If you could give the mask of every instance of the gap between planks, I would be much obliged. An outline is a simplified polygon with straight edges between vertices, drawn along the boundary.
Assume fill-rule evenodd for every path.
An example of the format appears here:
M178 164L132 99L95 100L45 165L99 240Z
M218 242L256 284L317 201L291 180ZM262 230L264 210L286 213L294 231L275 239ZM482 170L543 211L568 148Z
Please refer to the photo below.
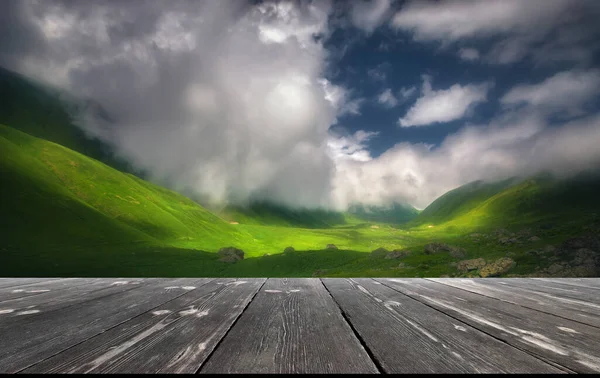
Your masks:
M380 374L386 374L380 361L375 355L361 335L358 332L354 326L350 321L346 313L342 308L336 299L332 294L327 286L323 282L321 278L319 278L319 281L329 295L330 296L340 312L343 319L348 325L359 342L373 362Z
M144 315L152 311L157 308L162 306L183 296L189 293L191 291L186 291L181 294L158 305L144 312L127 319L120 322L79 342L46 357L41 360L24 367L15 372L16 375L30 368L54 357L58 355L76 347L81 344L85 343L101 334L109 331L127 322ZM207 279L194 289L192 290L196 290L207 284L216 280L218 278L214 278L210 279ZM137 286L130 289L123 291L128 291L135 290L141 287ZM87 302L85 301L73 304L75 305Z
M413 296L403 292L392 286L387 284L384 279L380 280L373 280L399 293L415 300L437 311L454 319L462 324L467 324L471 327L499 341L508 346L521 351L535 358L551 365L567 373L576 374L574 370L557 363L546 358L531 351L509 343L493 334L471 323L466 323L459 318L449 313L443 311L427 303L416 296ZM487 297L492 299L499 300L496 298ZM430 282L436 282L435 280Z

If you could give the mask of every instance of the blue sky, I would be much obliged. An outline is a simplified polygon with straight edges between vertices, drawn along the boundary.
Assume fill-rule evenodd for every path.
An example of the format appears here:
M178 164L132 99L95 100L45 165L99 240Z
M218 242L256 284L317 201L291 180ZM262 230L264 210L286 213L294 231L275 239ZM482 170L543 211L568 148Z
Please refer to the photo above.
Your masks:
M101 105L111 116L110 122L85 111L72 116L86 133L111 145L117 154L149 173L151 180L188 194L197 194L218 203L268 200L295 207L347 208L352 203L383 205L399 202L422 208L447 191L475 180L493 180L534 174L544 169L564 177L600 166L600 5L598 0L401 0L295 1L177 0L169 1L5 0L0 3L0 65Z

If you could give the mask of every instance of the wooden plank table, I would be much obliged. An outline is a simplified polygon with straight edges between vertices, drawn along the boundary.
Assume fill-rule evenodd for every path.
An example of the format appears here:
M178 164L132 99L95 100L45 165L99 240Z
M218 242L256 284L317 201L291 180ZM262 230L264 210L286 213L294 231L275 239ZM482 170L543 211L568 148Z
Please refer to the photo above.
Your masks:
M600 373L600 279L369 279L362 279L167 278L0 278L0 373L591 373Z

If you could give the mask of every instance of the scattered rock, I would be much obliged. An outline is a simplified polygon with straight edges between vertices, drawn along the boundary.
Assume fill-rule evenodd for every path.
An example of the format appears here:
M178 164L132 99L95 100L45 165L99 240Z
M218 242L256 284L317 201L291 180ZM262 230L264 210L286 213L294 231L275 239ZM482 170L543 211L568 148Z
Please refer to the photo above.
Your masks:
M456 247L453 247L449 252L452 257L457 258L463 258L465 257L465 253L464 249Z
M401 269L405 268L406 266L405 264L401 262L400 264L399 262L398 268Z
M468 271L475 270L483 268L486 264L486 261L482 258L476 258L478 259L463 260L457 263L457 269L462 272L466 272Z
M379 229L379 226L375 225L370 226L371 229Z
M326 269L318 269L313 273L312 277L318 277L322 276L327 273L328 270Z
M236 225L240 223L236 221L232 221L228 223L231 223L229 224Z
M457 267L458 263L456 262L450 262L448 265L452 267Z
M283 252L284 254L288 254L296 252L295 251L295 249L293 247L289 246L285 248Z
M516 262L510 258L505 257L499 259L492 263L487 265L480 269L479 273L481 277L494 277L502 275L507 273L510 269L516 265Z
M465 252L463 248L451 246L443 243L434 243L436 242L425 245L424 250L424 254L434 254L442 252L449 252L452 257L458 258L462 258L465 256Z
M264 255L263 253L263 257L267 257L271 255L269 253L265 253Z
M386 256L389 252L388 250L382 247L376 249L371 252L371 256L377 258L382 258Z
M224 247L226 248L222 248L218 251L218 255L222 257L218 260L220 261L225 262L236 262L244 259L244 251L240 249L238 249L234 247Z
M536 236L533 236L528 239L531 242L536 242L542 239L540 239L540 238Z
M398 259L408 255L412 253L412 251L408 250L393 250L392 252L388 253L385 257L385 259Z
M556 274L564 270L565 267L561 264L557 263L555 263L546 269L546 271L551 274Z
M508 245L517 243L518 241L518 239L513 237L500 237L498 240L499 243L504 245Z
M556 251L556 248L554 246L550 245L546 245L543 249L543 252L546 253L551 253Z
M471 233L469 236L473 238L478 238L482 236L480 233Z
M336 245L332 244L327 244L326 249L338 249Z

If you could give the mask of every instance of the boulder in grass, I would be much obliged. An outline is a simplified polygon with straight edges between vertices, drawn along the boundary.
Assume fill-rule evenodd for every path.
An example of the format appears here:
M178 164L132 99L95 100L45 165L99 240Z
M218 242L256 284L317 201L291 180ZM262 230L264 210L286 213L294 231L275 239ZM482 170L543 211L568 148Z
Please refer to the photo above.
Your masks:
M332 244L327 244L326 249L338 249L336 245Z
M476 258L478 259L465 260L458 262L457 267L458 270L462 272L466 272L483 268L486 264L486 261L482 258Z
M486 277L496 277L507 273L510 269L516 265L516 262L510 258L505 257L499 259L492 263L488 264L482 268L481 268L479 273L481 277L485 278Z
M382 258L386 256L389 252L388 250L382 247L376 249L371 252L371 257L378 258Z
M217 252L220 257L219 261L226 262L236 262L244 259L244 251L240 249L238 249L234 247L224 247L226 248L222 248Z
M410 250L400 250L396 249L389 253L385 256L385 259L398 259L408 255L412 253Z
M452 256L456 258L461 258L465 257L465 252L463 248L451 246L447 244L434 242L429 244L425 245L424 249L424 253L429 255L430 254L435 254L443 252L448 252Z
M288 254L294 253L295 251L295 249L293 247L289 246L284 249L283 253L287 255Z

